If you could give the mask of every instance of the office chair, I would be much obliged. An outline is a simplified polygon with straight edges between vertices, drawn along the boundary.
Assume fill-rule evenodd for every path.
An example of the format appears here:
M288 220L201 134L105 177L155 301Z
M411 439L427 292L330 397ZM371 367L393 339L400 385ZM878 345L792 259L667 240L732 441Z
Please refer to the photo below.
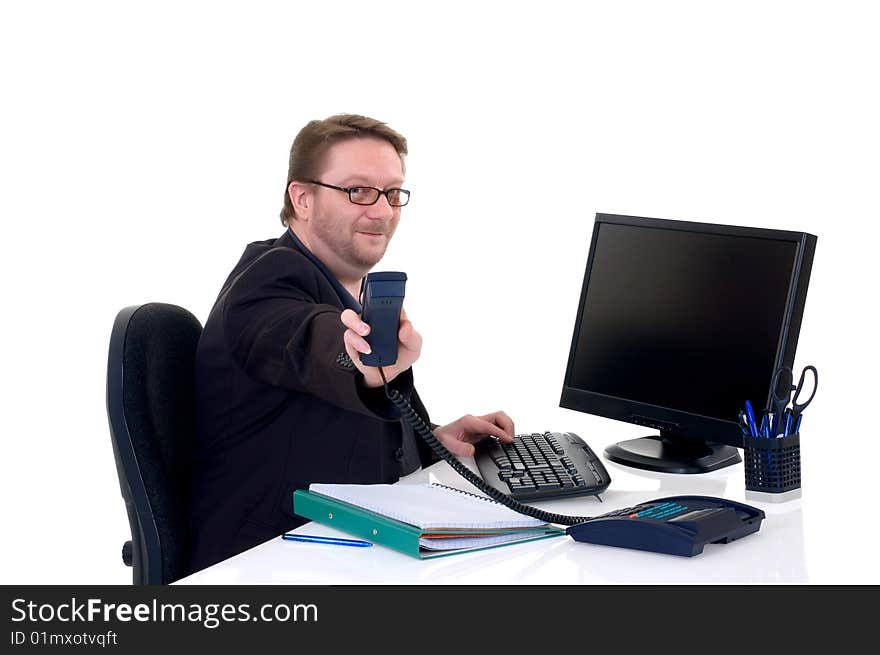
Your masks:
M187 521L190 475L190 458L194 436L194 364L196 348L202 329L198 320L187 310L171 304L150 303L123 308L116 317L110 339L107 380L107 409L115 461L133 539L123 545L123 562L133 568L133 584L168 584L187 574L189 551Z

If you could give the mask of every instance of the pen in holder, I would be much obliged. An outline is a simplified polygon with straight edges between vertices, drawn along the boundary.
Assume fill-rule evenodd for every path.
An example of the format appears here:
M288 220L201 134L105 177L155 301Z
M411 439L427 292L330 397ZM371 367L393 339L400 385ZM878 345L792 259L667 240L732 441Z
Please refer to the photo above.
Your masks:
M770 438L743 436L746 498L771 502L783 502L801 497L801 474L799 432L785 437Z

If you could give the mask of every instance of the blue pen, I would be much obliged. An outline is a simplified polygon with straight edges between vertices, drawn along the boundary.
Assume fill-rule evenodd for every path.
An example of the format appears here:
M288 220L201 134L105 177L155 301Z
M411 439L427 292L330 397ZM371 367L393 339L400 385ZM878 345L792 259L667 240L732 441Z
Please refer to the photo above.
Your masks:
M784 427L782 435L786 437L791 435L791 430L792 416L790 410L786 409L784 416Z
M758 437L757 425L753 408L749 400L746 400L745 403L746 414L748 419L749 426L752 437Z
M304 542L327 544L360 547L369 547L373 545L371 542L353 539L336 538L292 533L286 533L281 536L285 540Z

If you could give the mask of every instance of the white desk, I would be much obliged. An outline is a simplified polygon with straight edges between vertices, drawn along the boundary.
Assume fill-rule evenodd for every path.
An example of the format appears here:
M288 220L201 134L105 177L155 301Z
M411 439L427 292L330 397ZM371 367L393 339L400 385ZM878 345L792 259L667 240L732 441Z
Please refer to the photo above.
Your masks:
M871 538L876 529L865 532L855 526L850 527L852 542L848 544L834 528L843 528L839 521L823 521L821 514L840 501L826 502L819 480L812 484L805 469L804 498L780 504L763 503L745 499L742 464L704 475L653 474L606 463L613 480L601 503L590 497L538 503L541 508L574 515L593 515L658 497L685 494L721 496L758 506L768 514L759 532L727 545L707 545L700 556L686 558L575 542L568 536L431 560L420 560L383 547L355 548L284 541L278 537L184 579L179 584L513 584L656 584L815 583L876 583L878 579ZM474 489L443 462L401 480L399 484L439 482L470 490ZM335 536L347 535L318 523L307 523L296 532ZM804 522L804 510L814 506L818 509ZM856 520L865 514L861 509L844 521Z

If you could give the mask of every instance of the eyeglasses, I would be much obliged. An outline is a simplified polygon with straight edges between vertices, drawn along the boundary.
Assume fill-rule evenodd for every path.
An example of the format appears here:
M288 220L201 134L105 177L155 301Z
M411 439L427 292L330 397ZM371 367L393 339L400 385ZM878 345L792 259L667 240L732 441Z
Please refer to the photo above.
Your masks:
M350 202L359 205L372 205L376 203L381 195L385 195L390 206L395 207L403 207L409 202L410 194L408 190L397 188L392 188L384 190L369 186L363 186L341 187L324 183L316 180L303 180L309 183L345 192L348 194Z

